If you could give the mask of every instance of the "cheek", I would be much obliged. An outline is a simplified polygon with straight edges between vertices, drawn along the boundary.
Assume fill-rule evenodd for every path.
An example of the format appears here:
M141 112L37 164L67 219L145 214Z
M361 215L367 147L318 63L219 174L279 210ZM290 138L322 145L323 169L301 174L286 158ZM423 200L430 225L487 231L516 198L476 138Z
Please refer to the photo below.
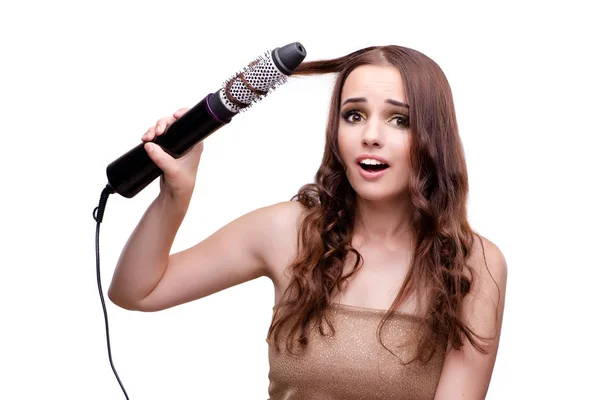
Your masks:
M350 158L351 148L350 143L344 135L340 135L338 134L337 142L339 154L346 164L350 164L349 156Z
M396 157L395 164L396 168L396 173L398 177L403 183L408 181L410 173L410 168L408 148L407 151L401 153Z

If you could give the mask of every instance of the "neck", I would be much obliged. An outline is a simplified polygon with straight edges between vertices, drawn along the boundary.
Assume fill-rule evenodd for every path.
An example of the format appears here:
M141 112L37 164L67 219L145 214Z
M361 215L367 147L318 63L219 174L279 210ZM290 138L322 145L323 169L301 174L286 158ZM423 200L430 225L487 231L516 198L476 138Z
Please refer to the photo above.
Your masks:
M357 197L356 216L356 222L353 236L363 244L370 243L390 248L396 248L400 245L410 242L412 236L410 227L411 215L411 210L407 196L392 201L376 202L367 200Z

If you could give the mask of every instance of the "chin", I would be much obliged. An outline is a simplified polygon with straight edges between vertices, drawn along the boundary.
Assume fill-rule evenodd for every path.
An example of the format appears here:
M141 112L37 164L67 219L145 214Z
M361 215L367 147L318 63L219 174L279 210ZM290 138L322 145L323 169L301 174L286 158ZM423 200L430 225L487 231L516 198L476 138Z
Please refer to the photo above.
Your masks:
M370 188L369 185L360 185L354 186L353 184L353 188L358 198L364 200L371 202L382 202L399 201L401 197L402 192L397 190L392 190L388 186L387 188L383 185L372 185Z
M384 176L379 179L371 181L365 180L362 176L358 176L351 173L346 175L350 184L358 198L371 202L382 202L400 201L406 195L408 188L408 177L393 175Z

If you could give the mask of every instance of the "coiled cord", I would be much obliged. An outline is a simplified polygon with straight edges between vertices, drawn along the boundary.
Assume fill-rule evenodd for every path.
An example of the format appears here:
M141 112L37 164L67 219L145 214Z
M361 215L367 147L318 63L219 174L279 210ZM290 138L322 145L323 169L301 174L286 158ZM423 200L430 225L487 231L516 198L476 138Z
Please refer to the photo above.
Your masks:
M99 234L100 230L100 225L102 221L106 205L109 195L114 193L114 190L108 185L106 185L101 194L99 204L93 211L93 215L94 219L97 223L96 230L96 267L97 283L104 315L107 345L109 360L111 367L120 386L127 400L130 400L124 388L113 364L110 343L108 319L107 312L102 290L100 270Z

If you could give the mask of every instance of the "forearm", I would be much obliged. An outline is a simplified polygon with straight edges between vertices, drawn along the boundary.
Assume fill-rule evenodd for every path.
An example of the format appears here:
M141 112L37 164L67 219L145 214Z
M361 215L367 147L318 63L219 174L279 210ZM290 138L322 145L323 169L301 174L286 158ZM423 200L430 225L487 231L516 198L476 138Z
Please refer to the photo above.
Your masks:
M135 305L149 294L159 282L167 267L171 248L178 230L185 216L190 200L176 200L160 193L146 211L125 245L116 266L108 294L111 301L122 308L135 309Z

